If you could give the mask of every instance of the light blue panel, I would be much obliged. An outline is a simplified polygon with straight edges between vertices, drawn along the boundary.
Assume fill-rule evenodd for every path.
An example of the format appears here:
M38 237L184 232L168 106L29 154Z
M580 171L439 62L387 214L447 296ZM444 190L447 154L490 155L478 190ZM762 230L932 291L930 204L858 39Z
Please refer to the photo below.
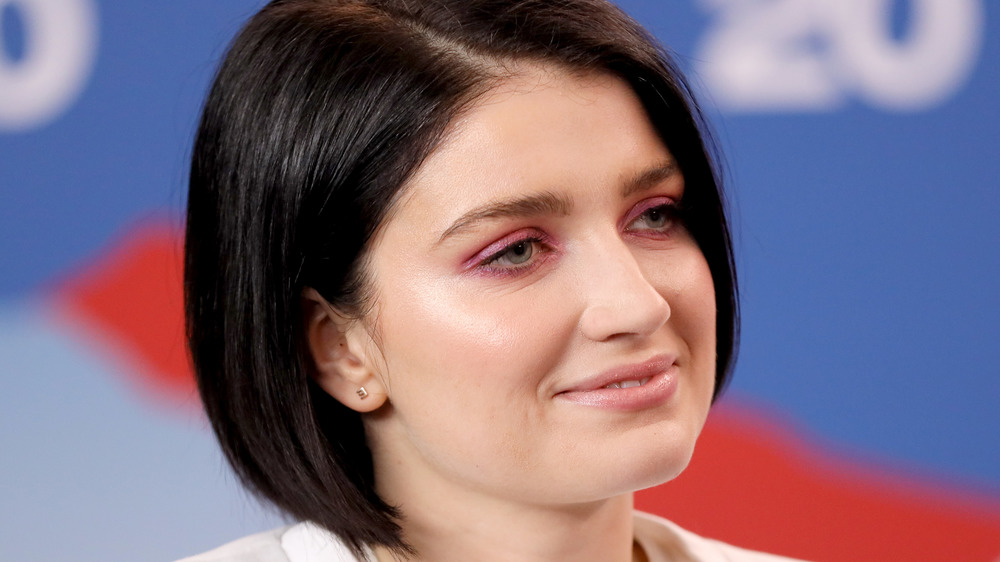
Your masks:
M126 384L126 375L116 369L64 328L53 328L50 313L36 303L14 305L0 302L0 365L5 388L0 397L0 474L4 483L0 524L4 538L0 543L0 560L74 560L85 561L130 560L170 560L199 552L249 533L281 525L281 520L265 512L236 485L203 418L192 410L186 415L165 405L144 400Z

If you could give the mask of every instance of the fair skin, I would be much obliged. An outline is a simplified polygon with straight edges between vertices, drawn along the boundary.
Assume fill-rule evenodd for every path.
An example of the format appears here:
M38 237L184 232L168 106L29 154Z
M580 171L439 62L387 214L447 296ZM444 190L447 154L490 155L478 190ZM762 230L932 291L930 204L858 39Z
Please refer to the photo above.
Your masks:
M307 292L310 343L322 387L347 406L361 411L373 456L378 495L401 509L404 539L416 549L419 560L624 561L643 558L632 542L632 492L672 479L686 467L711 404L715 370L715 296L708 264L675 210L685 188L683 176L649 122L636 96L622 80L605 75L575 75L553 68L527 65L479 100L452 125L448 135L406 185L396 210L372 244L368 263L374 291L374 310L362 320L347 321L313 292Z

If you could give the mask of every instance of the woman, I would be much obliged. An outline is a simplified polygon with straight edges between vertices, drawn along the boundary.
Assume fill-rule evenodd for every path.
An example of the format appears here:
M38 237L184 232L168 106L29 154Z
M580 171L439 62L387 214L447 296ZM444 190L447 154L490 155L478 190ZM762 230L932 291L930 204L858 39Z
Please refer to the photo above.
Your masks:
M721 195L699 130L700 116L680 75L642 29L616 8L600 0L276 0L251 19L232 45L206 103L194 151L187 222L186 283L190 346L205 407L227 457L247 487L304 523L243 539L192 560L600 560L771 559L692 535L661 519L632 514L632 492L670 480L685 468L707 413L729 374L737 323L734 271Z

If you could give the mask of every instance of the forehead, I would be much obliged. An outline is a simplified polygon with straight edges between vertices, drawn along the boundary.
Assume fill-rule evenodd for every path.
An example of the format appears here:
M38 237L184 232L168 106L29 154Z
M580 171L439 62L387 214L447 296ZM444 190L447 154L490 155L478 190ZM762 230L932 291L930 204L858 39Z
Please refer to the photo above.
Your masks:
M572 73L550 66L527 66L482 95L451 124L439 146L430 155L403 188L398 211L411 217L444 221L486 201L507 199L534 193L565 193L575 198L617 189L626 179L671 159L633 90L619 77L601 73Z

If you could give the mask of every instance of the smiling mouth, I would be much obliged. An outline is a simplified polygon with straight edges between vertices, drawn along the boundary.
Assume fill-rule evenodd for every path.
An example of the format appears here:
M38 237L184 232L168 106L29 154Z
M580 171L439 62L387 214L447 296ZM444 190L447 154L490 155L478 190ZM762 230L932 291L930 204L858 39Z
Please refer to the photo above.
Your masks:
M645 386L651 381L655 382L656 378L676 367L676 355L663 353L641 362L617 366L579 381L558 393L559 394L582 392L598 392L604 390L611 390L632 389Z
M624 389L636 387L641 386L645 384L650 381L652 377L646 377L639 380L629 380L618 382L611 383L601 388L608 389Z
M662 354L643 362L619 366L590 377L554 395L556 400L581 406L616 411L636 411L660 406L670 401L677 389L680 372L676 355Z
M677 366L672 363L657 373L639 378L622 378L601 386L563 391L555 395L555 399L585 407L616 411L636 411L660 406L668 402L677 390L679 371Z

